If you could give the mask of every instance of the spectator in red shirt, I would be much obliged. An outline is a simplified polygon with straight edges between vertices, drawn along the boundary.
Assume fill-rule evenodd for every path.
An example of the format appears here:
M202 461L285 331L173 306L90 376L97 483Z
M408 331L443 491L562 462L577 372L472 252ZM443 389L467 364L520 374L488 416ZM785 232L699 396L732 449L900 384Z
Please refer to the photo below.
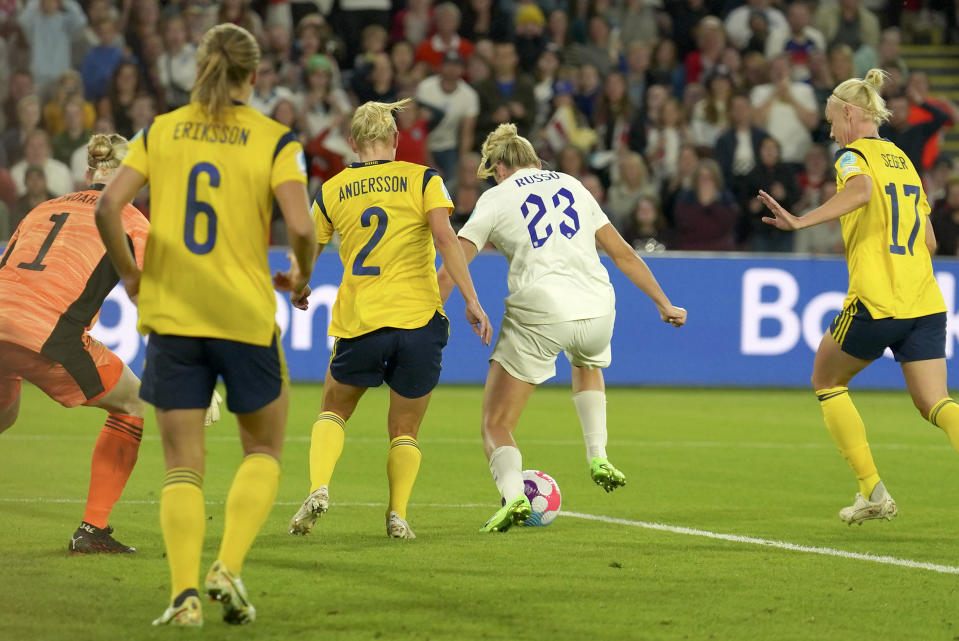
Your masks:
M457 33L460 25L461 15L459 8L451 2L444 2L436 7L434 11L434 18L436 31L432 36L421 43L416 49L416 60L425 62L431 66L434 70L438 70L442 62L444 54L449 50L458 51L463 59L469 59L472 54L474 46L470 41L461 37Z
M930 122L934 119L933 114L921 106L924 102L932 105L949 116L948 120L942 125L943 129L953 126L959 118L959 111L954 103L946 99L937 98L929 95L929 83L927 75L923 72L916 71L909 74L906 88L907 94L911 100L908 117L908 123L912 125ZM933 135L923 147L921 169L930 169L935 161L939 156L939 147L943 132L941 128L937 135Z

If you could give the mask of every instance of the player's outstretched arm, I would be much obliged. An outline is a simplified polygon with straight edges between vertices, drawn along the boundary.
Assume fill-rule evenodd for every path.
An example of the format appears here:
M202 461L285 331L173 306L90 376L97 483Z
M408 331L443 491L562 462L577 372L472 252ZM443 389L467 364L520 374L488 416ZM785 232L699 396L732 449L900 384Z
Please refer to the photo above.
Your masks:
M455 284L444 264L438 271L437 275L441 298L442 302L445 304L451 294ZM466 264L469 265L478 253L478 250L472 242L463 238L458 238L460 246L463 252Z
M868 175L860 174L849 179L845 184L844 188L820 206L814 209L802 217L797 217L787 211L770 195L764 191L760 190L757 197L769 210L774 215L770 217L763 217L762 221L784 231L793 231L812 226L838 218L867 204L872 196L872 180Z
M138 295L141 271L138 266L134 255L127 241L127 237L123 226L122 211L126 204L131 202L147 181L143 174L129 166L121 166L100 195L95 206L95 221L101 238L113 264L123 283L129 297L135 303Z
M687 313L684 308L674 306L663 291L646 264L626 242L612 224L607 223L596 232L596 238L601 247L613 261L617 268L654 302L658 309L662 320L676 327L684 325L686 321Z
M466 258L462 247L449 222L449 216L447 208L433 208L427 214L435 245L443 260L443 267L463 296L466 306L466 316L473 330L481 339L484 345L489 345L492 335L492 328L488 317L480 304L469 272Z
M276 186L274 193L285 221L292 253L290 269L285 273L277 273L274 277L274 286L283 291L291 291L291 301L294 296L308 296L307 287L310 279L317 254L316 234L312 217L309 212L308 196L304 185L297 181L288 181Z

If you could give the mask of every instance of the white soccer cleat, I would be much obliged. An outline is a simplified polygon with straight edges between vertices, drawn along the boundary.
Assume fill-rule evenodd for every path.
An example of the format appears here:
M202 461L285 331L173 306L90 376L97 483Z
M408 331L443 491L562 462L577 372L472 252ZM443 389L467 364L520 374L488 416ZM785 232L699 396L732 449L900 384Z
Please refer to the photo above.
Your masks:
M848 525L857 524L861 525L864 520L879 519L891 520L899 513L896 503L883 486L877 486L878 493L874 489L873 494L875 501L868 499L857 493L853 504L839 510L839 518Z
M387 516L386 525L387 534L390 538L405 539L415 539L416 537L406 520L402 518L394 511L390 511Z
M221 395L215 390L214 390L210 405L207 410L204 419L204 426L208 427L219 420L221 415L220 409L220 405L223 401Z
M305 535L310 533L318 517L327 511L329 507L329 496L328 487L324 485L312 493L303 503L291 520L289 526L289 533L295 535Z

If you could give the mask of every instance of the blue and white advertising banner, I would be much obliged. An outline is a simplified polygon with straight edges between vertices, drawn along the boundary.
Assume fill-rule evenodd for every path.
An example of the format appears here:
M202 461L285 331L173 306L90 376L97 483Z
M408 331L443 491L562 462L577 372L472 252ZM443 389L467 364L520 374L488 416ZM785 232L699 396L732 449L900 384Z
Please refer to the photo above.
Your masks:
M617 316L612 345L613 361L605 376L608 383L618 385L737 386L808 387L813 356L824 331L841 308L847 282L846 266L842 259L783 258L670 255L645 259L674 304L687 308L689 315L687 326L677 329L662 323L653 304L604 258L617 294ZM286 297L277 292L277 318L292 379L300 381L323 381L333 340L327 337L329 315L343 270L336 253L330 250L319 259L314 274L310 310L294 310ZM445 308L451 321L451 336L443 358L443 383L483 383L492 347L483 347L465 320L462 300L456 291ZM136 310L119 286L109 295L93 334L117 353L138 373L142 367L145 339L136 333ZM497 331L501 323L506 293L506 260L495 254L480 254L470 268L479 296ZM959 261L945 260L935 262L935 272L949 311L947 350L950 380L959 382L959 368L955 356L959 327L956 310ZM856 387L903 388L900 369L888 353L855 378ZM271 268L282 271L289 264L284 250L273 250L270 255ZM560 356L555 383L569 382L569 364Z

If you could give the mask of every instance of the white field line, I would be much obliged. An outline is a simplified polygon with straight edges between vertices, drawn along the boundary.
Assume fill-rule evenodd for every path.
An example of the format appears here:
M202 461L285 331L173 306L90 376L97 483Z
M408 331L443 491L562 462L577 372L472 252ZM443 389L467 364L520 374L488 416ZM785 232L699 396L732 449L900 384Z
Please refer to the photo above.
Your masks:
M809 546L782 541L747 536L720 533L693 528L574 512L562 511L560 516L619 525L623 525L668 533L695 536L716 540L767 547L796 552L849 559L930 571L937 573L959 575L959 567L944 565L889 556L853 552L832 548ZM53 498L18 498L0 497L0 503L48 503L65 504L85 503L85 499ZM415 507L466 508L490 507L487 503L461 504L420 503L411 505ZM337 507L382 507L384 503L370 502L336 502ZM157 500L128 500L121 503L148 505L157 505ZM299 506L300 502L275 502L280 506ZM211 505L222 505L223 501L205 501Z
M835 449L830 441L810 442L709 441L669 441L625 439L610 439L608 446L613 447L635 447L676 449L721 449L725 448L744 449ZM0 438L0 444L7 440L22 441L85 441L94 442L98 433L94 431L87 435L71 434L67 435L47 434L3 434ZM950 444L944 442L940 444L870 443L871 449L886 450L918 450L922 451L953 450ZM482 442L479 436L475 438L451 437L432 437L425 435L419 441L425 445L478 445ZM583 446L582 439L521 439L522 444L541 446ZM348 437L346 442L388 444L386 437ZM204 440L215 442L237 442L237 435L211 435L207 434ZM311 440L309 436L287 436L285 441L289 443L307 443ZM143 441L159 441L157 434L148 434L143 437Z

